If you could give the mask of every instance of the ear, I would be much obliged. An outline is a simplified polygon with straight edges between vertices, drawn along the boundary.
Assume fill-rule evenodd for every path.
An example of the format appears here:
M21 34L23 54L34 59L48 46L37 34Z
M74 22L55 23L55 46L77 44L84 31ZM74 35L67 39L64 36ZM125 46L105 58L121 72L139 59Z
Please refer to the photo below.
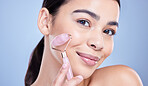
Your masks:
M49 12L47 8L42 8L39 13L38 20L37 25L38 23L38 27L40 31L43 35L49 35L51 27L52 20L52 16L53 15L49 14Z

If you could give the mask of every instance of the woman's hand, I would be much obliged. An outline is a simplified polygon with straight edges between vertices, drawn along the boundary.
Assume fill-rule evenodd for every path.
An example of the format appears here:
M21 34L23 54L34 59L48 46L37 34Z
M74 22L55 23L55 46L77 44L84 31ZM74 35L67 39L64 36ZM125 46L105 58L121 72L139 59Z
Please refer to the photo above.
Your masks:
M80 85L80 83L83 79L83 77L81 75L74 77L73 78L69 80L65 80L66 76L67 73L70 66L68 63L64 63L66 64L63 64L57 75L56 79L54 80L51 86L77 86L79 83Z

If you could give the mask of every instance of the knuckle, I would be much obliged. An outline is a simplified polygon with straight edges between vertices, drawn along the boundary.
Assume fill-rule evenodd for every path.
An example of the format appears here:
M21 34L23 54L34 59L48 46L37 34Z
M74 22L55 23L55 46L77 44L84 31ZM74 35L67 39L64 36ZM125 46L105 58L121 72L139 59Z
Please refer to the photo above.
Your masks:
M64 73L64 71L62 67L61 70L59 72L60 74Z
M68 70L68 68L61 68L59 72L61 74L66 74L66 73Z

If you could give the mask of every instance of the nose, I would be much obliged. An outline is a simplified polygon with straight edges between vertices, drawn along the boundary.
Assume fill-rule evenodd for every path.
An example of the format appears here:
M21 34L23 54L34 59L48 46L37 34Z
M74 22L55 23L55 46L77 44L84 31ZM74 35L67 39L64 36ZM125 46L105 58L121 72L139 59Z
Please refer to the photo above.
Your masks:
M104 47L104 41L102 35L98 35L92 34L94 35L90 37L87 43L87 45L91 48L96 51L101 51Z

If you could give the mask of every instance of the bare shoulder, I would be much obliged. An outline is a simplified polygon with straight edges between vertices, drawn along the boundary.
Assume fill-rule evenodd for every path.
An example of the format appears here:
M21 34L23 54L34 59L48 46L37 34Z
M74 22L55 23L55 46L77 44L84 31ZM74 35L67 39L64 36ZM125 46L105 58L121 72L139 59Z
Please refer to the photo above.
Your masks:
M131 68L127 66L123 65L113 65L115 66L102 67L104 68L97 69L91 77L91 80L89 86L143 86L142 83L142 82L139 76L136 71L135 71Z

